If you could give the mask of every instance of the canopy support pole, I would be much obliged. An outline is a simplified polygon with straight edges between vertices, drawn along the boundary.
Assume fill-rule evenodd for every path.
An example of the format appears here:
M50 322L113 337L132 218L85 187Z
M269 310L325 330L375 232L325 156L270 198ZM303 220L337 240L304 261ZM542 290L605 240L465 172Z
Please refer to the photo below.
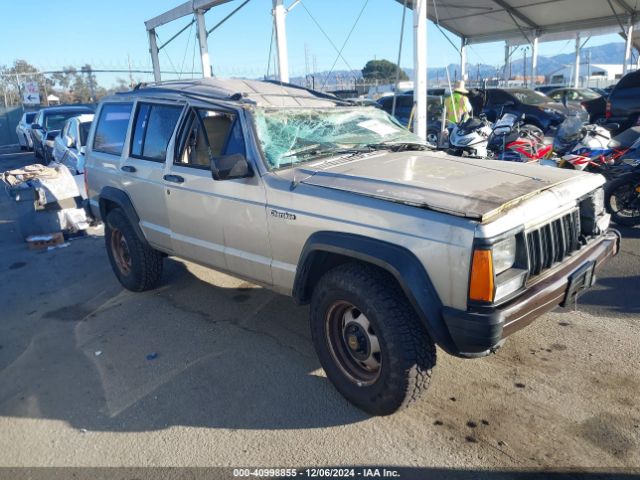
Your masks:
M278 64L279 78L280 82L287 83L289 82L288 54L287 47L286 30L285 17L287 13L282 0L273 0L273 12L276 40Z
M509 42L505 42L505 49L504 68L503 77L505 85L503 86L508 87L509 73L510 51L510 47L508 43Z
M466 82L468 77L467 70L467 39L463 37L461 38L460 55L460 64L461 80Z
M574 71L573 88L579 88L580 84L580 52L581 48L580 41L580 35L581 34L577 33L575 43L575 62Z
M149 49L151 56L153 69L154 79L155 82L161 82L161 76L159 60L159 50L157 44L155 29L150 29L152 30L148 30Z
M626 33L626 39L625 52L623 66L623 75L627 73L631 56L632 45L633 29L634 31L633 22L633 17L629 17L628 25Z
M427 0L413 0L414 55L414 95L415 115L413 127L414 132L421 138L426 140L427 126L427 24Z
M207 78L212 76L210 59L208 51L208 36L204 16L205 11L201 9L196 11L197 30L200 52L203 78Z
M531 85L533 89L535 89L537 77L538 61L539 39L537 31L533 39L532 48L532 67L531 65L532 78Z

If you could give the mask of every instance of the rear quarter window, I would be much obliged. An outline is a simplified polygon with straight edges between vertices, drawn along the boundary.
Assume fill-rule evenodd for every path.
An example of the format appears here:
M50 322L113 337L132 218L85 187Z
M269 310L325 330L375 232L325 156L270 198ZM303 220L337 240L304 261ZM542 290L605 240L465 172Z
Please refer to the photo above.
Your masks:
M104 104L100 112L95 133L93 147L93 151L117 155L121 155L123 148L130 118L132 109L132 103L115 103L111 104Z

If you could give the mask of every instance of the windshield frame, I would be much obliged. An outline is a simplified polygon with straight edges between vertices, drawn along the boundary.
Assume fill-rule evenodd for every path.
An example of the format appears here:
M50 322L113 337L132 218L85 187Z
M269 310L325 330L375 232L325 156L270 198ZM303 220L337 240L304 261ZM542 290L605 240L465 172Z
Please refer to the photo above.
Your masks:
M250 109L249 114L245 118L248 123L248 128L251 132L251 139L257 152L261 156L262 163L267 172L278 172L303 167L314 162L319 162L324 159L342 155L341 153L332 153L328 150L324 153L309 158L303 161L287 163L280 166L276 166L272 165L263 147L257 123L258 114L258 110L263 110L275 112L280 111L301 111L310 110L310 107L254 107ZM395 126L402 130L406 130L410 134L414 133L405 127L396 119L383 110L376 107L347 105L347 106L337 105L328 107L314 108L317 111L322 110L329 111L338 109L342 111L351 110L374 109L386 115ZM362 143L360 144L353 144L352 147L337 148L335 150L348 150L351 148L355 151L361 148L363 153L372 153L381 151L375 149L365 150L368 144ZM423 145L427 150L432 148L426 140L417 139L416 144ZM395 142L389 141L390 148L395 143L401 145L404 143L414 143L399 141ZM370 142L373 144L377 142Z

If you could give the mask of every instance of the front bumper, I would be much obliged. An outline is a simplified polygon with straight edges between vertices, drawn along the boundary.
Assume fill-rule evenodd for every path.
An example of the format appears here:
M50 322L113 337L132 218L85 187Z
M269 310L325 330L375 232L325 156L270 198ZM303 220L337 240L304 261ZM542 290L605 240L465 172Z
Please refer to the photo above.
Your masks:
M594 262L596 274L605 261L619 252L620 234L614 230L608 230L605 234L577 252L568 261L557 266L541 276L535 283L529 285L523 293L513 300L500 306L465 311L444 307L443 316L457 350L456 355L464 357L477 357L484 356L499 347L505 338L528 325L541 315L558 307L564 300L569 284L569 277L587 263Z

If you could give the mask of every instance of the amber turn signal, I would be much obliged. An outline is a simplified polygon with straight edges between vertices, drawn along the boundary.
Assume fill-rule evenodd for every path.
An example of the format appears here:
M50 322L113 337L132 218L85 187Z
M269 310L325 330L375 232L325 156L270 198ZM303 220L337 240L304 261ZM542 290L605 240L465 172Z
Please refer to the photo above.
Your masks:
M494 277L492 255L491 250L485 249L475 249L473 256L469 289L469 299L473 301L492 302L494 294Z

